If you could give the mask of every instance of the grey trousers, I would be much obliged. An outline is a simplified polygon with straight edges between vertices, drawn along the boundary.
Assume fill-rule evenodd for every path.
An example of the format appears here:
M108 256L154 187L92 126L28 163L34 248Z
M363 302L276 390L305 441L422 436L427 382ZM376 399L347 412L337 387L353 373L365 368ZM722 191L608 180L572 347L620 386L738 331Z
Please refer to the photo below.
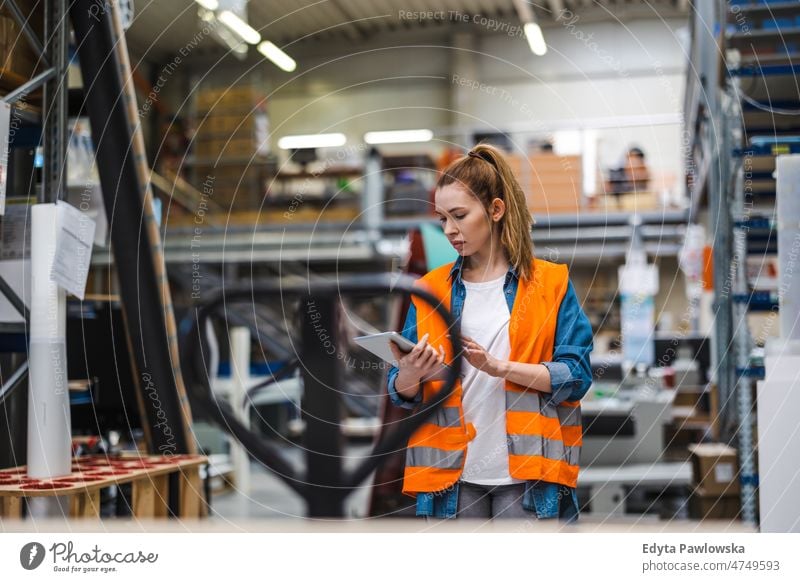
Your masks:
M525 483L493 486L489 485L480 485L461 481L459 484L457 517L472 518L510 518L521 519L535 517L536 513L523 510L522 501L525 488Z

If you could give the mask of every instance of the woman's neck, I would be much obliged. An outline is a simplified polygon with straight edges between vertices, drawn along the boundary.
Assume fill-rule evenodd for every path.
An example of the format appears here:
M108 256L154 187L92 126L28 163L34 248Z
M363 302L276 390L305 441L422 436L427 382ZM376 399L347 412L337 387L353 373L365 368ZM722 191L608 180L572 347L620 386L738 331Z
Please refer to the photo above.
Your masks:
M505 251L499 241L494 241L492 245L485 251L478 251L466 258L461 276L469 282L481 282L494 280L502 276L507 272L509 265L509 260Z

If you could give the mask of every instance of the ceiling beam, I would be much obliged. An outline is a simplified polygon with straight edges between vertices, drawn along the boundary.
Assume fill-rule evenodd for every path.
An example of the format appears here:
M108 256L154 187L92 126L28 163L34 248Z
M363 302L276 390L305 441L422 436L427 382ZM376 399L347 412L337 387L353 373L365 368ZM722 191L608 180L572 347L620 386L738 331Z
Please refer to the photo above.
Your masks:
M347 7L346 8L340 0L329 0L331 6L347 20L346 31L355 31L357 37L353 40L366 40L369 36L368 32L357 22L358 20Z
M537 22L532 8L530 4L525 0L512 0L519 19L523 25L532 22Z
M551 12L551 16L555 21L565 8L563 0L548 0L548 4Z

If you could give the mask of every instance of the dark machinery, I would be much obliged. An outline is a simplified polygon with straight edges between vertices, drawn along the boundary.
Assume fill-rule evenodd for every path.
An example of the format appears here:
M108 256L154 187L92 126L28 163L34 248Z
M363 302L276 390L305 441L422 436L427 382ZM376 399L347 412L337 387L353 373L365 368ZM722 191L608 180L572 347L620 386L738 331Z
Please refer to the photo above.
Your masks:
M407 276L395 281L387 274L344 277L335 281L293 284L278 283L224 291L211 298L197 309L191 331L184 344L182 359L192 404L240 441L252 455L275 473L307 501L308 517L323 518L343 517L343 500L386 459L406 444L408 437L434 414L452 392L461 367L460 357L449 371L445 386L432 401L425 403L419 411L400 422L393 430L384 432L365 461L350 474L345 474L342 467L342 437L340 431L342 397L340 389L343 373L343 362L320 341L319 330L325 329L335 345L342 340L338 336L340 310L337 296L367 295L381 293L399 293L416 295L432 305L451 330L455 324L448 310L431 294L413 286L413 279ZM275 297L301 297L302 321L302 352L300 356L304 380L304 413L307 425L303 446L306 452L306 475L298 475L272 446L246 428L226 402L215 399L209 387L206 365L208 347L204 331L206 320L226 304L244 300L256 302ZM454 353L461 353L458 335L450 335Z

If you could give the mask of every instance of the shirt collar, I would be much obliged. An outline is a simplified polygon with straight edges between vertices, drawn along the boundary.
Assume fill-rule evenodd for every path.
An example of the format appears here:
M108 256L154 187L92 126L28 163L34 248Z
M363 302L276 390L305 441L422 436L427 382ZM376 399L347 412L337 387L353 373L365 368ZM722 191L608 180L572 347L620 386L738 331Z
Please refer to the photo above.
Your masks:
M450 270L448 277L451 281L456 272L458 275L458 280L461 281L461 271L463 264L464 259L463 255L459 255ZM508 282L508 275L510 274L514 277L518 279L519 277L516 267L512 264L509 268L508 272L506 276L506 282Z

